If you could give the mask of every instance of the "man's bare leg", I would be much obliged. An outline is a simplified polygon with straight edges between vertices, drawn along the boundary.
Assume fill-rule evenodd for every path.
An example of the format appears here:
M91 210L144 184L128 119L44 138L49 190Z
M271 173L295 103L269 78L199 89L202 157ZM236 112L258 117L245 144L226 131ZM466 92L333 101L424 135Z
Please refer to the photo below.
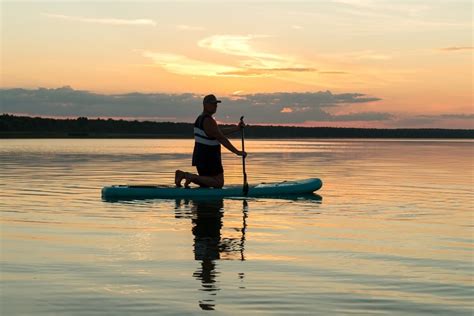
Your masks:
M222 188L224 184L224 177L223 173L220 174L216 176L199 176L199 175L186 172L184 177L185 179L184 187L188 187L190 183L194 183L199 185L202 186L216 188Z

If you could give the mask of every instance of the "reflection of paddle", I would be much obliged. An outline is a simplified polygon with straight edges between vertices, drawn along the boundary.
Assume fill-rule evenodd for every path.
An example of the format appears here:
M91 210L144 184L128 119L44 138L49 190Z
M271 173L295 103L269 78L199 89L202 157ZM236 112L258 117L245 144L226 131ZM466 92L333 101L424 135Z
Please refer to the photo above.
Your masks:
M243 194L246 195L248 194L249 188L247 181L247 178L245 166L245 153L242 157L243 169L243 175L244 179L243 188ZM244 141L244 127L242 127L241 132L242 147L242 151L245 152ZM243 120L244 116L241 116L240 121L243 125Z
M241 233L240 245L241 261L245 261L244 251L245 245L245 235L247 227L246 218L247 220L248 214L248 203L246 199L243 199L243 217L242 222L243 220L242 226ZM243 280L244 275L242 272L240 275L241 280L242 278Z

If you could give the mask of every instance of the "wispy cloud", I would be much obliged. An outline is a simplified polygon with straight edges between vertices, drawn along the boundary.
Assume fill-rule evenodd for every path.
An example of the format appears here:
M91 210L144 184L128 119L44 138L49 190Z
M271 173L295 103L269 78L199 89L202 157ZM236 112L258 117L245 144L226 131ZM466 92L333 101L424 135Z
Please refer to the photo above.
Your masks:
M405 31L415 32L426 31L446 31L447 29L458 30L472 30L472 22L467 15L454 19L452 15L434 15L433 10L451 10L449 1L392 1L388 0L384 1L380 0L331 0L332 4L331 8L339 14L330 16L316 11L290 11L289 14L318 20L330 23L333 28L345 29L355 35L380 34L380 32L395 32L397 33ZM469 11L469 1L457 1L464 4ZM353 19L357 19L356 23Z
M250 44L250 40L257 38L263 38L268 36L262 35L246 35L242 36L238 35L216 35L203 39L198 42L198 46L219 52L225 54L230 55L247 57L255 59L269 60L273 60L280 61L284 59L281 56L274 54L259 51L253 48Z
M177 25L177 29L184 31L202 31L206 29L203 27L198 26L184 25Z
M159 53L147 51L142 51L143 56L152 59L155 64L172 73L184 75L213 76L217 76L228 73L238 72L240 69L236 67L229 66L193 59L182 55L166 53Z
M344 75L349 74L348 72L340 71L323 71L319 72L319 74L328 75Z
M348 5L358 7L370 7L372 4L373 6L373 1L369 0L332 0L333 3Z
M245 76L262 76L269 75L286 72L312 72L317 71L316 69L312 68L260 68L256 69L249 68L245 69L241 69L234 71L218 73L221 75Z
M460 46L462 47L456 46L452 46L454 47L447 47L438 49L441 51L448 52L465 51L469 51L474 50L474 47L470 46Z
M299 25L292 25L291 28L295 30L300 30L304 29L304 27Z
M412 1L400 1L396 2L392 1L368 0L332 0L333 3L351 8L350 13L356 15L361 15L369 17L392 17L395 15L403 18L403 16L413 18L420 17L430 9L429 5Z
M250 41L254 39L269 37L264 35L216 35L203 39L198 42L198 46L205 48L224 54L245 58L240 61L240 66L247 69L302 69L311 68L304 65L297 64L292 57L261 51L256 49L251 45Z
M193 59L182 55L167 53L159 53L147 51L141 51L144 57L150 58L155 64L172 73L183 75L210 76L228 76L241 77L264 76L285 72L307 72L316 71L316 69L310 68L257 68L259 69L237 67L219 64Z
M148 19L128 19L106 18L91 18L76 16L72 16L56 14L43 13L42 15L51 18L77 22L88 23L102 24L109 25L121 25L144 26L155 26L158 24L154 20Z
M198 46L227 55L235 56L236 60L232 63L227 65L193 59L182 55L158 52L142 51L144 56L153 60L155 64L172 73L184 75L221 76L247 77L268 76L277 76L282 73L292 73L312 72L317 71L315 68L295 62L294 58L260 51L252 47L249 42L252 39L258 38L264 36L250 35L243 36L225 35L217 35L203 39L198 42Z

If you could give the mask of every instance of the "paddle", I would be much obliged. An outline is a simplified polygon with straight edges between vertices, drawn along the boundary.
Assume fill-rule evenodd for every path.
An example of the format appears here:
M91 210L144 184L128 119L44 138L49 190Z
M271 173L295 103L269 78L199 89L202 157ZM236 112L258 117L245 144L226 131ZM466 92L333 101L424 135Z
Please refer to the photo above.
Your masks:
M247 181L247 176L245 166L245 154L243 157L242 155L243 173L244 180L243 187L243 194L246 195L248 194L249 188ZM245 152L244 141L244 129L242 126L241 133L242 147L242 151ZM244 116L241 116L240 121L242 124Z

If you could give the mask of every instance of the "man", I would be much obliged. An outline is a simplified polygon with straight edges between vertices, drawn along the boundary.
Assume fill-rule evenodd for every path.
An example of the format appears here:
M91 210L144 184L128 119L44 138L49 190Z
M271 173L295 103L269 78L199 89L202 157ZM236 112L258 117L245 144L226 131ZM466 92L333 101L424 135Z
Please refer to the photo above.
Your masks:
M181 187L181 183L184 178L185 182L183 186L188 187L190 183L194 183L204 187L222 188L224 184L224 177L221 156L221 144L229 150L239 156L246 156L246 153L235 148L226 136L239 130L245 126L241 121L238 126L223 131L219 128L215 120L212 116L217 110L217 104L222 102L211 94L204 97L203 102L203 111L200 116L196 119L194 126L194 132L195 144L193 154L192 165L197 167L198 174L194 174L178 170L175 173L175 183L177 187Z

